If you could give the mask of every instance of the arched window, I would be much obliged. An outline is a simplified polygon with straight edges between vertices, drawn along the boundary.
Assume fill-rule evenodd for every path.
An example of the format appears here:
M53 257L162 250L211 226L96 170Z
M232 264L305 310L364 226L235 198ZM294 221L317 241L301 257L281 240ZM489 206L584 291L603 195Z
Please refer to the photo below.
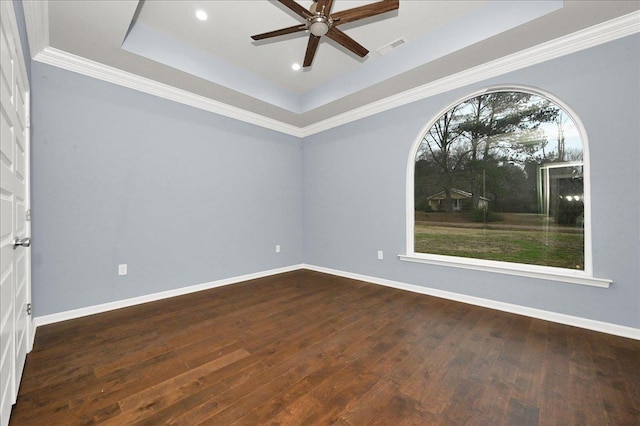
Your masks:
M586 134L579 120L558 100L533 90L508 88L488 90L465 99L446 109L426 126L414 144L408 169L407 255L401 259L510 273L577 282L592 276L591 261L588 161ZM586 279L588 284L606 286L604 280Z

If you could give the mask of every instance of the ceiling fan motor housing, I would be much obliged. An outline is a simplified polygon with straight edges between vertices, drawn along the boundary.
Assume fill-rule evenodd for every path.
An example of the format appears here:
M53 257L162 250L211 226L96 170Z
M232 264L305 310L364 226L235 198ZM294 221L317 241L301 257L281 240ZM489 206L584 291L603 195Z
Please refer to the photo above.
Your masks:
M311 33L316 36L323 36L327 33L333 22L332 20L328 19L324 15L318 14L310 19L309 17L308 23L308 27Z

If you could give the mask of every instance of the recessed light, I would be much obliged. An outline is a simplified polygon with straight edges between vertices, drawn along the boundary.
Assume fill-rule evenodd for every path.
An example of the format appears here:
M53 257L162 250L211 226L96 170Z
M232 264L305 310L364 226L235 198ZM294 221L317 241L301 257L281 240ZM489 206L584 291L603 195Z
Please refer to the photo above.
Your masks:
M196 18L202 21L206 21L208 18L208 17L207 13L203 10L199 9L201 10L197 10L195 14Z
M292 70L296 71L300 70L301 66L299 65L301 64L295 63L291 65Z

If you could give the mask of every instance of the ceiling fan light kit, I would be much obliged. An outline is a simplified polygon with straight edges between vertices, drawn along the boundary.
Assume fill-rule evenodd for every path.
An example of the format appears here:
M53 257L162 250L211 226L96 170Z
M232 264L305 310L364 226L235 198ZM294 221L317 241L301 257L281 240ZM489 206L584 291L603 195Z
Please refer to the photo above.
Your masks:
M325 35L328 31L332 22L330 22L323 16L317 16L308 21L310 22L309 29L312 34L319 37Z
M304 24L273 31L252 36L252 40L260 40L283 35L305 31L309 31L309 39L304 60L303 67L310 67L314 57L321 38L326 36L360 57L365 57L369 51L336 27L339 25L382 14L399 8L399 0L384 0L354 8L341 11L331 14L331 10L334 0L316 0L309 10L305 8L293 0L277 0L305 20Z

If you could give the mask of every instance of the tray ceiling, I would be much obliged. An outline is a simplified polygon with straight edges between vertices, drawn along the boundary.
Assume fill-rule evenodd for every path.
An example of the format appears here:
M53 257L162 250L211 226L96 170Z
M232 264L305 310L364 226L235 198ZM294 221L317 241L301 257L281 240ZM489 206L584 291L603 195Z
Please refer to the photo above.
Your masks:
M32 52L36 60L57 55L78 62L83 60L142 79L240 111L297 128L308 127L453 75L638 11L640 2L630 1L521 0L453 1L401 0L399 10L342 26L343 31L371 51L366 58L360 59L336 44L323 38L312 67L296 72L290 68L294 62L302 63L307 40L305 32L257 42L250 39L251 35L294 25L302 21L280 3L263 0L223 1L106 1L87 1L48 1L38 6L44 11L41 48ZM334 0L334 11L360 6L372 1ZM205 10L209 17L205 22L195 19L196 10ZM24 2L27 15L33 14L34 2ZM28 28L31 47L40 45L32 42L34 28ZM400 46L391 50L388 45L402 39ZM313 2L306 0L298 2L308 9ZM34 26L33 19L27 19L28 26Z

